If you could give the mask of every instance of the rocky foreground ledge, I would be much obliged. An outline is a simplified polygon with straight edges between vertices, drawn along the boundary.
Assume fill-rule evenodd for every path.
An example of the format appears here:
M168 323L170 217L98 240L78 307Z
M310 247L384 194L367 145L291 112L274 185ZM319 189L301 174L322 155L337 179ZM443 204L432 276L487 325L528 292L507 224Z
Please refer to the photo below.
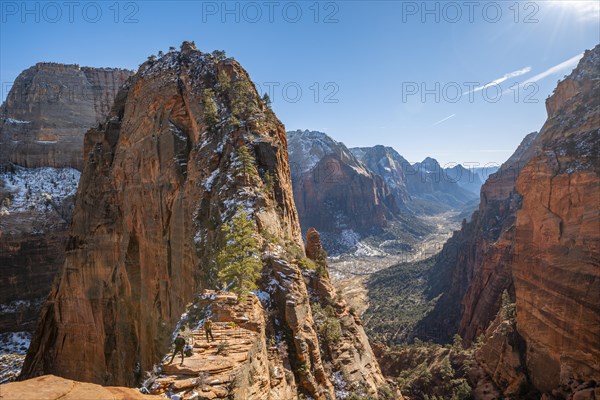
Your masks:
M104 387L96 384L80 382L62 378L52 375L46 375L24 381L5 384L0 386L0 399L7 400L55 400L59 399L64 400L153 400L161 399L162 397L142 394L136 389L120 387Z

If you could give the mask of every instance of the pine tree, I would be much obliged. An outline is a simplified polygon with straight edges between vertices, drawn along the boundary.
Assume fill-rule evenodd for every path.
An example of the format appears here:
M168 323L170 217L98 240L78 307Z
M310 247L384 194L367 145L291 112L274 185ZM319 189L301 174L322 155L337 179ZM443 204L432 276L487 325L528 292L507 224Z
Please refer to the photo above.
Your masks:
M260 276L260 272L262 268L262 262L260 256L259 244L255 236L256 228L254 221L249 219L242 207L238 207L236 213L230 222L222 226L222 231L224 234L225 244L217 256L218 273L218 277L221 283L225 285L230 285L230 290L238 295L240 300L245 298L249 291L257 288L256 283Z
M237 172L238 175L244 176L244 180L247 185L250 181L250 177L257 175L257 171L255 165L255 160L247 146L242 145L238 150L238 159L240 162Z
M515 304L511 302L510 297L507 290L505 289L502 294L501 303L501 314L503 320L508 320L513 321L516 316L516 309Z
M221 61L227 58L226 56L226 52L223 50L214 50L212 53L212 55L218 60L216 61Z
M230 85L229 96L231 107L231 111L234 116L241 120L246 120L255 113L258 112L258 105L257 101L258 97L254 89L249 81L245 79L239 79Z
M207 126L211 129L214 127L219 120L218 117L218 112L216 103L214 100L214 93L212 89L204 89L203 94L204 117L204 121Z
M264 192L267 196L271 197L273 196L274 188L274 179L272 174L268 171L264 175L263 194Z
M226 93L230 90L231 80L230 78L224 70L220 70L218 73L217 78L219 85L219 89L221 94L225 94Z
M267 94L269 93L264 93L262 99L266 106L270 109L272 103L269 95Z

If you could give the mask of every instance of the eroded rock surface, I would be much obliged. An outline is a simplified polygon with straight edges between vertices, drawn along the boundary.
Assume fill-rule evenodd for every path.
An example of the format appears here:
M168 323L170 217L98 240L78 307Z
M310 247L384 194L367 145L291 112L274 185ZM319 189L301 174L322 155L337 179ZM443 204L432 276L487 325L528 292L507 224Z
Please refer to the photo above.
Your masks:
M104 384L134 385L162 359L185 310L201 301L196 294L215 284L215 256L222 243L221 227L241 207L256 222L258 237L264 252L264 267L260 288L271 298L267 309L251 306L258 324L262 312L268 337L281 337L288 347L287 355L271 363L257 330L248 329L247 336L253 345L226 362L236 364L250 399L282 396L294 390L293 383L273 387L265 373L267 366L280 366L286 356L290 364L297 390L315 399L334 399L336 388L320 354L320 341L310 306L306 281L292 254L305 254L293 198L284 127L262 101L242 67L232 59L221 60L197 50L192 43L184 42L180 51L171 51L156 61L148 61L118 94L110 117L97 128L89 131L85 138L85 167L80 182L65 263L45 306L23 369L23 378L48 373ZM253 362L243 362L244 353L264 356L257 374ZM255 170L243 166L239 148L246 146ZM358 384L370 386L378 373L375 365L369 374Z
M478 356L498 385L508 393L521 393L536 390L544 398L592 398L599 377L600 325L600 213L600 171L598 160L600 145L600 67L600 45L587 52L575 70L559 84L555 92L547 101L548 119L538 134L528 136L514 155L484 186L479 210L446 245L440 276L451 282L445 289L436 309L422 325L423 332L433 332L439 338L448 340L448 334L458 330L468 343L484 332L491 344L484 347ZM516 325L501 335L503 325L499 322L485 330L498 313L501 294L506 289L516 304ZM516 338L522 338L522 344L515 347Z
M83 137L85 132L105 119L109 113L118 90L134 72L128 70L109 68L94 68L54 63L39 63L22 72L17 78L0 111L0 164L4 165L8 162L29 168L42 167L71 167L79 170L83 169Z
M18 399L23 400L90 400L157 400L163 398L159 396L144 395L135 389L120 387L105 387L95 384L80 382L66 379L52 375L46 375L20 382L16 382L0 385L0 399L7 400L14 400Z
M118 89L133 72L125 70L108 68L93 68L51 63L39 63L21 73L17 78L0 110L0 266L0 332L33 332L43 302L47 296L56 273L63 264L76 191L83 162L83 137L85 132L107 117Z

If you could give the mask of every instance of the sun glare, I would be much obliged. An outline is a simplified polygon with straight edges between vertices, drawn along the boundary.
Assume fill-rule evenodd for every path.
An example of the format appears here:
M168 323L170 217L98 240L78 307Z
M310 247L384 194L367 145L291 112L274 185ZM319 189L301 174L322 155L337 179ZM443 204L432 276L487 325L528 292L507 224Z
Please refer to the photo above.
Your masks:
M595 19L597 22L600 17L600 2L596 0L586 1L588 0L558 0L556 1L549 1L548 4L555 8L559 8L565 12L573 12L583 19L587 19L591 20Z

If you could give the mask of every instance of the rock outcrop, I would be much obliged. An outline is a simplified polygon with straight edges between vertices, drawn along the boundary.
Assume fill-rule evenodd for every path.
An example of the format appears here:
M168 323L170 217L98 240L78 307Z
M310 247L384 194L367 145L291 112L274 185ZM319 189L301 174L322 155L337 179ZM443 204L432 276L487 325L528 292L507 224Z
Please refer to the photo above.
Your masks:
M66 379L51 375L46 375L21 382L15 382L2 385L0 391L0 399L7 400L19 399L24 400L107 400L158 400L163 397L155 396L143 395L135 389L120 387L105 387L95 384L80 382Z
M600 45L586 53L573 73L560 83L548 103L549 116L540 133L540 148L523 169L517 180L517 190L523 195L523 203L517 214L512 269L516 297L518 330L527 344L526 365L532 384L542 392L549 393L560 385L566 390L574 392L578 385L591 381L600 382L600 243L600 103Z
M427 278L429 282L426 297L431 300L439 297L433 310L418 322L414 332L422 338L445 342L449 342L458 330L468 343L484 332L497 312L502 291L511 287L510 269L508 263L512 253L501 246L499 240L503 232L511 233L510 228L514 223L516 210L520 206L521 198L515 189L516 179L520 170L528 158L533 141L538 133L532 133L525 138L515 152L495 174L491 175L481 189L481 198L479 209L474 212L469 222L463 221L462 227L444 245L440 253L433 257L433 264ZM462 302L466 297L478 300Z
M600 64L600 46L586 53L576 69L559 84L554 94L547 100L548 118L539 134L526 137L518 150L483 187L479 210L447 244L438 259L440 280L446 280L450 283L437 291L442 294L435 309L421 325L421 334L429 334L446 341L451 333L458 331L468 343L484 332L499 310L501 293L506 289L517 306L516 324L512 333L501 337L493 334L499 323L487 329L486 337L508 346L503 354L500 350L484 351L480 354L481 361L503 382L498 385L512 393L517 386L523 388L523 375L527 378L525 383L545 396L574 398L585 395L575 393L592 388L600 380L598 362L600 347L600 247L600 211L598 207L600 196L600 170L598 162L600 143L600 78L598 72ZM514 358L514 342L511 338L523 338L519 349L521 360ZM525 375L513 373L518 363Z
M118 89L133 72L124 69L92 68L50 63L38 63L18 76L5 102L0 108L0 263L0 332L33 332L40 308L48 293L55 275L63 263L76 190L83 161L83 138L85 131L106 118Z
M0 111L0 165L11 163L30 168L41 167L70 167L81 170L83 166L83 137L85 132L105 119L111 108L118 89L134 73L128 70L109 68L94 68L54 63L39 63L21 73L16 79Z
M285 400L296 397L297 389L294 376L290 369L286 343L271 336L271 340L267 340L267 321L264 308L256 296L252 293L242 302L234 293L216 293L207 290L195 305L202 313L204 317L211 316L213 338L208 342L202 326L203 319L191 333L188 342L192 347L193 353L181 362L178 354L174 363L169 363L170 357L165 357L160 374L147 380L146 385L148 391L154 394L177 394L183 398L238 399L266 398ZM269 298L263 295L265 306L269 307Z
M258 315L262 312L268 337L279 337L287 344L290 369L299 392L320 400L335 398L334 368L329 375L321 356L320 341L310 305L306 281L294 257L303 257L304 249L293 197L284 127L262 101L242 67L233 59L220 59L197 50L193 44L185 41L180 51L171 51L157 60L148 60L118 94L108 120L85 135L85 166L79 185L65 263L46 303L23 369L24 378L46 373L109 385L133 385L163 357L171 340L171 332L182 322L182 313L202 300L197 294L218 283L215 278L215 257L224 240L221 228L241 207L256 224L257 236L262 247L264 267L260 288L270 297L267 309L252 308ZM292 383L274 389L265 376L252 374L252 362L239 366L240 373L260 383L249 399L265 398L294 389ZM357 382L369 388L376 387L376 368ZM263 359L263 367L284 365L282 357L273 363ZM264 349L259 342L256 352L262 354ZM359 343L369 348L363 337ZM346 342L350 349L358 344Z
M313 313L316 320L321 341L321 352L324 356L325 364L329 375L335 376L337 398L344 398L351 393L364 396L373 395L389 396L393 394L393 399L402 399L401 393L393 391L384 379L359 317L336 292L330 280L319 234L314 228L310 228L307 233L307 243L306 250L307 256L317 264L316 273L307 274Z

